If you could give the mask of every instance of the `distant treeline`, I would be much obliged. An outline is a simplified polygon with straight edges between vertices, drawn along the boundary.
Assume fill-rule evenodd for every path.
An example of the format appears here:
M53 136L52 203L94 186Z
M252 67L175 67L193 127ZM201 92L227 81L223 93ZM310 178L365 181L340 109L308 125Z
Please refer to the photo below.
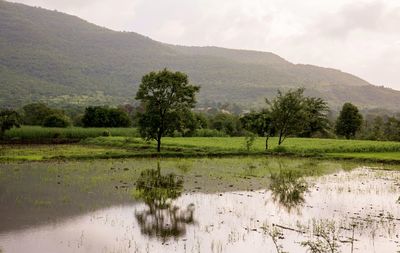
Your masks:
M292 132L289 136L304 137L312 137L333 138L342 137L373 140L387 140L400 141L400 115L392 115L379 111L362 116L356 107L347 103L342 110L350 110L350 118L358 118L358 123L352 128L356 130L349 131L349 126L340 126L340 113L335 119L324 101L308 100L309 107L301 120L302 124L295 124L301 127ZM99 106L92 106L80 109L74 108L59 109L50 107L43 103L31 103L15 111L20 119L20 125L27 125L49 127L68 127L72 126L104 128L137 127L139 115L143 110L142 106L122 105L117 107ZM203 110L203 112L193 111L185 116L184 127L168 135L185 137L194 136L214 137L233 136L245 136L251 133L260 136L266 135L261 124L265 124L265 117L268 117L265 110L254 111L243 114L236 114L224 109L233 108L228 104ZM0 124L4 125L5 110L2 110L2 118ZM274 136L279 134L275 132L270 133ZM241 112L237 108L236 113Z

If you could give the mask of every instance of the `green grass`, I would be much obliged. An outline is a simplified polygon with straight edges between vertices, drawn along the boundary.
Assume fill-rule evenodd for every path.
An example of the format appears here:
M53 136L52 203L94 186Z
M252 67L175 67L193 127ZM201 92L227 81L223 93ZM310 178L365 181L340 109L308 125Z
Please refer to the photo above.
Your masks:
M14 128L10 130L5 133L5 140L18 140L37 141L53 139L73 139L77 140L102 136L108 132L111 136L139 136L136 128L83 128L79 127L57 128L48 128L37 126L23 126L20 128Z
M311 156L334 158L351 158L363 160L400 162L400 142L367 141L358 140L320 139L298 138L288 138L281 147L277 145L277 138L271 138L269 142L270 149L266 152L264 147L265 143L265 138L257 138L251 150L246 150L244 137L178 137L174 138L170 137L163 138L162 143L162 151L159 155L155 150L156 146L156 142L146 142L140 138L134 137L113 136L111 137L101 137L89 138L82 140L79 144L67 145L2 145L0 152L0 160L44 160L61 158L68 159L124 158L137 157L151 157L160 155L166 157L222 156L253 155L269 155L273 154L286 155Z
M37 161L55 159L64 159L75 158L73 159L86 158L126 156L130 153L128 150L116 148L109 147L74 145L18 145L0 146L0 161Z
M378 141L356 140L322 139L306 138L288 138L279 148L277 144L277 138L270 138L269 145L269 151L273 151L282 152L304 154L311 154L359 152L400 152L400 142L388 142ZM245 151L245 141L244 137L195 137L177 138L167 137L162 139L162 146L164 150L173 149L200 151L229 151L234 152ZM124 147L128 148L133 147L145 146L149 148L155 148L155 142L147 143L139 138L109 137L97 137L99 138L89 139L83 142L94 145L100 145ZM251 153L259 153L265 151L265 138L257 138L250 152Z

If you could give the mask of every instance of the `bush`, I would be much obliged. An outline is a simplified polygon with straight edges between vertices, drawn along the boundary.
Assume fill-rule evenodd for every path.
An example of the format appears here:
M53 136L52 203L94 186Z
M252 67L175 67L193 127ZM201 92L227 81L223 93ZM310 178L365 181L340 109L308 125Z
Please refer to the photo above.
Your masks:
M111 136L111 135L110 131L106 130L104 132L103 130L102 136L105 137Z
M71 125L71 121L68 116L59 114L54 114L47 116L43 121L43 126L46 127L52 127L63 128L67 127Z
M128 127L132 125L132 123L127 113L120 109L112 108L97 106L94 106L86 108L85 113L82 119L83 126L86 127Z
M248 132L247 132L245 137L244 144L245 147L248 152L250 151L253 146L254 142L255 142L256 136L254 133Z

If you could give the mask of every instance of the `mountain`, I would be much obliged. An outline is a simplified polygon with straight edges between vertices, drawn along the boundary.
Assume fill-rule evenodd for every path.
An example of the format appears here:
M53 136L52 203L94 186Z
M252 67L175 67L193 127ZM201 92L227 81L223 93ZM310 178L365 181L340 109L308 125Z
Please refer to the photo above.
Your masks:
M94 25L74 16L61 13L0 0L0 90L0 106L20 106L25 103L41 100L49 103L100 104L120 104L134 101L134 97L142 76L151 71L167 68L188 73L191 82L201 86L199 101L228 102L250 106L262 103L264 98L274 96L277 89L305 87L308 94L325 98L335 108L348 100L362 107L396 109L400 107L400 91L375 86L353 75L336 70L301 64L293 64L272 53L244 50L236 50L214 47L190 47L171 45L159 42L133 32L118 32Z

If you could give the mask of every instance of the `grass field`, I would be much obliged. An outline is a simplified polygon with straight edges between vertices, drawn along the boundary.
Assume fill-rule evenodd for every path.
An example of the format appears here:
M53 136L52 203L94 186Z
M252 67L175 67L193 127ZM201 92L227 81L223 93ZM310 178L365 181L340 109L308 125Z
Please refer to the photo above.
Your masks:
M108 158L151 157L158 156L173 157L217 156L258 155L291 155L315 157L337 159L350 159L367 160L375 162L389 162L400 163L400 142L389 142L373 141L326 139L292 138L287 139L282 146L277 146L277 138L271 138L269 142L270 147L268 151L265 150L265 138L257 138L249 152L245 146L245 137L192 137L186 138L178 137L174 138L170 137L163 138L162 143L162 151L159 155L155 150L156 142L146 142L140 138L134 137L110 136L112 137L102 137L88 138L76 144L62 145L6 145L0 146L0 160L36 160L63 159L85 159Z
M134 136L139 137L138 132L136 128L83 128L79 127L57 128L48 128L37 126L23 126L19 128L14 128L10 130L5 133L5 140L12 140L16 141L20 140L25 141L39 141L55 139L81 140L81 139L97 137L106 135L115 136Z

